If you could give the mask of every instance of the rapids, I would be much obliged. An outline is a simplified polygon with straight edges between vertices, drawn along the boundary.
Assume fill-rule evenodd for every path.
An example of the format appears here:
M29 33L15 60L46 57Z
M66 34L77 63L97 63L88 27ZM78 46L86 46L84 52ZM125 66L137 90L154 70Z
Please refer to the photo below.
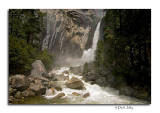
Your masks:
M60 85L61 83L62 91L56 91L56 94L54 95L48 95L47 92L45 96L44 94L44 98L51 100L54 99L55 95L59 93L65 93L65 96L58 100L63 102L59 104L147 104L147 102L145 101L140 100L132 97L119 95L119 91L109 87L100 87L100 86L96 84L92 85L88 82L84 82L86 81L82 80L82 76L76 75L70 72L69 75L69 79L72 79L70 78L75 77L81 79L84 84L84 88L85 86L86 90L79 90L67 88L67 86L65 84L66 81L59 82ZM52 70L51 74L52 73L60 74L64 71L70 69L67 67L63 67L57 70ZM82 95L89 92L90 96L86 98L82 98ZM74 92L76 92L80 94L79 96L75 96L71 94ZM67 101L62 101L62 99L66 100ZM55 102L54 104L56 104Z

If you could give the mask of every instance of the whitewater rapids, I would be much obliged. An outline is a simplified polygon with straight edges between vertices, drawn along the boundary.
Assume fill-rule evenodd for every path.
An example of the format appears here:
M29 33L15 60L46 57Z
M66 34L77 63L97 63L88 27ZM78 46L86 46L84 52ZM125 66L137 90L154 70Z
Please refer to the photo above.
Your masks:
M59 81L59 84L61 84L62 90L63 91L56 91L56 94L54 95L44 95L44 98L48 99L52 99L59 93L65 93L65 96L61 98L63 99L67 99L67 102L63 103L63 102L59 104L147 104L147 102L134 98L127 96L125 96L119 95L119 91L112 88L106 87L100 87L100 86L96 84L92 85L88 82L84 82L86 81L82 80L82 76L76 75L70 72L69 75L69 79L73 78L71 77L77 77L75 78L81 79L84 84L84 88L85 86L86 90L80 90L72 89L68 88L65 84L66 81ZM51 73L60 74L64 71L67 70L68 72L69 68L67 67L63 67L57 70L52 70ZM86 98L82 98L82 97L85 93L89 93L90 95L90 96ZM79 96L76 96L71 93L76 92L80 94Z

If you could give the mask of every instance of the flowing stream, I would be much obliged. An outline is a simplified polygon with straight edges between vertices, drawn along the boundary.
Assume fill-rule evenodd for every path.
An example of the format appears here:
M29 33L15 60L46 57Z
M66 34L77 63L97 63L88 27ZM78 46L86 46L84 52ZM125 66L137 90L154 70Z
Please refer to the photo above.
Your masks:
M56 94L61 93L65 93L65 96L60 99L61 104L147 104L147 102L145 101L140 100L132 97L119 95L119 91L112 88L106 87L100 87L99 85L95 84L92 85L88 82L84 82L86 81L82 80L82 76L76 75L72 73L69 73L69 79L72 79L70 78L75 77L81 80L84 84L85 89L81 90L72 89L68 88L65 84L66 81L60 81L59 84L61 84L62 90L63 91L57 91L55 95L48 95L47 92L45 96L44 94L44 98L48 99L49 100L53 100ZM70 69L67 67L63 67L57 70L54 70L50 73L60 74L59 75L66 70L68 71ZM82 98L83 95L87 93L91 94L90 95L90 96L86 98ZM71 93L76 92L81 95L77 96L76 96ZM55 104L59 103L58 101L57 103L53 103ZM65 76L67 76L66 73ZM62 101L63 100L65 101Z

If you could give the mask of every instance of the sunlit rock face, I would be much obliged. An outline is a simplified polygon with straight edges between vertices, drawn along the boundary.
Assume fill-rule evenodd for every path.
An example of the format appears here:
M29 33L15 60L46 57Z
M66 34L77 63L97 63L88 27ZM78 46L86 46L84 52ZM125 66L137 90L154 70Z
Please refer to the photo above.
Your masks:
M44 18L45 31L43 32L43 36L42 49L46 48L50 51L49 52L54 54L55 56L78 57L78 58L82 56L83 50L90 48L92 46L92 42L95 29L99 19L96 13L96 10L94 10L88 9L90 10L84 9L83 10L77 9L62 9L64 10L56 9L43 9L40 11L46 13L46 15Z

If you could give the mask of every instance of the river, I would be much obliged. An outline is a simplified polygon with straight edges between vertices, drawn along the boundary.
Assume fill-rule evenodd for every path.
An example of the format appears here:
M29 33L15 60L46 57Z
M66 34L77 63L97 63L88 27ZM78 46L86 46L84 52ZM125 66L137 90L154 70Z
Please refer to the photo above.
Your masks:
M100 87L99 85L95 84L92 85L88 82L84 82L86 81L82 80L82 76L76 75L70 72L69 74L69 78L70 80L73 76L74 77L81 79L84 84L85 90L80 90L72 89L68 88L65 84L66 81L57 81L61 86L62 87L62 91L56 91L56 93L55 95L49 94L49 96L46 92L46 95L34 97L31 97L25 98L22 104L150 104L146 101L145 101L131 97L127 96L119 95L119 91L109 87ZM64 71L70 69L67 67L63 67L61 68L55 71L55 69L50 72L51 73L61 74ZM65 96L59 99L53 98L59 93L65 93ZM86 98L82 98L82 97L85 93L89 93L90 95L90 96ZM76 96L71 93L76 92L81 95L77 96Z

